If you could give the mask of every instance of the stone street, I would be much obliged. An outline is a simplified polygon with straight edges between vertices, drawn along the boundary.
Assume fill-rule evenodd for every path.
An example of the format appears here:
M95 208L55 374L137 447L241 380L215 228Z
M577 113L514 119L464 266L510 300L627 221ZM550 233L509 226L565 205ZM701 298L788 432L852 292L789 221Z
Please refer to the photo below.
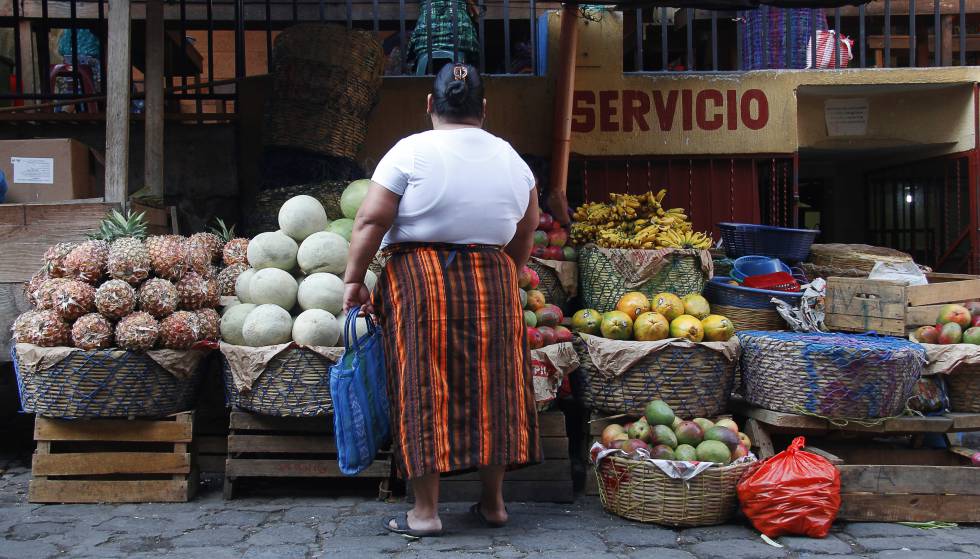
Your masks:
M980 526L927 531L895 524L865 523L839 524L827 539L781 538L782 549L763 543L758 534L740 520L724 526L676 530L626 521L605 513L596 497L579 497L573 505L510 503L511 525L501 529L484 529L466 514L469 503L450 503L442 507L447 536L415 541L386 533L381 525L382 518L408 509L404 502L389 504L372 499L369 493L336 497L309 497L294 489L289 497L248 496L230 501L222 499L220 480L206 479L196 500L181 504L85 505L36 505L25 502L30 474L26 456L0 455L0 559L93 558L140 558L163 557L215 559L236 558L300 559L326 557L444 558L513 559L538 556L599 559L612 557L674 559L834 558L860 557L880 559L966 559L980 556Z

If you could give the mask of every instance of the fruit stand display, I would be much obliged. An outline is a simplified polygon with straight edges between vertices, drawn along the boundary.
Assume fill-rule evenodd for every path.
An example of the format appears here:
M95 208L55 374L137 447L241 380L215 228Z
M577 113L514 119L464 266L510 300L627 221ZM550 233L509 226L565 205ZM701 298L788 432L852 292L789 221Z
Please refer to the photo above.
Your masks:
M538 228L535 232L532 254L528 266L537 274L540 284L534 287L544 293L548 301L565 311L569 311L568 302L577 295L578 273L577 262L578 254L576 249L568 244L569 236L565 228L547 212L541 211Z

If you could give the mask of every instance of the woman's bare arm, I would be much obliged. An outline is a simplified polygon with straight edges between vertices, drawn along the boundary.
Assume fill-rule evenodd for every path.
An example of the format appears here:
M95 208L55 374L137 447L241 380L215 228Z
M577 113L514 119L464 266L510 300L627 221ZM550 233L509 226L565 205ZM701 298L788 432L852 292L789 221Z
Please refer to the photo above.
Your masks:
M356 216L353 228L347 266L345 273L345 310L353 306L369 304L369 293L363 284L365 275L369 265L377 252L384 236L396 218L400 197L377 183L372 183L368 192Z
M538 196L536 187L529 190L529 203L525 214L521 220L517 225L517 229L513 238L504 250L512 259L519 270L526 264L530 256L533 246L533 236L538 225L540 214L537 201Z

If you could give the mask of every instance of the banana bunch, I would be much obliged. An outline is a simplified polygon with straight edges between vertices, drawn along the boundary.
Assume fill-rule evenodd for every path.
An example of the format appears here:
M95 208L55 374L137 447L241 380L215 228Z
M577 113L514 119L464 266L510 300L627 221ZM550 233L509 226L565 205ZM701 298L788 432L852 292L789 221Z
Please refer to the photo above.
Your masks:
M651 191L641 195L627 194L610 194L610 203L587 203L577 208L573 215L573 222L570 232L571 243L578 245L593 243L602 247L648 249L689 245L706 248L711 246L711 238L701 233L693 234L691 225L683 208L664 208L662 202L668 190L663 189L655 194Z

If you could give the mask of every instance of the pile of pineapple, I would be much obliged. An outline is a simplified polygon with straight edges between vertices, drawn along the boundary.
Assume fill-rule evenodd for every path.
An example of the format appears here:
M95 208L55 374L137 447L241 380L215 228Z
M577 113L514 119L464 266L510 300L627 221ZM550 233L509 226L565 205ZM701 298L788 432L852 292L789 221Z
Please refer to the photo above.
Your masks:
M220 317L216 311L222 295L233 295L238 275L247 268L247 238L234 238L234 228L229 229L218 219L218 229L185 237L176 235L148 236L144 215L112 211L102 222L98 231L82 243L61 243L49 248L43 256L44 265L24 287L33 309L17 317L13 326L14 341L47 347L72 346L85 350L115 347L132 351L144 351L156 348L184 350L203 340L219 338Z

